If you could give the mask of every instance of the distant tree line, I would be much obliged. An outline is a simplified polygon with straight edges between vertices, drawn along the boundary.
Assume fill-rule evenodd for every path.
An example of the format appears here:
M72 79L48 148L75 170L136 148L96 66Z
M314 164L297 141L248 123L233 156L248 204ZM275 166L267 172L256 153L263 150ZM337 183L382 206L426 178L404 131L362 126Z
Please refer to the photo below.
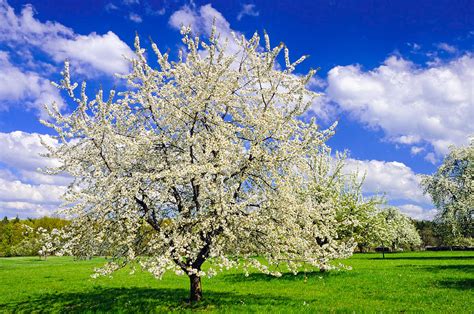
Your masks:
M433 221L423 220L421 221L415 221L415 225L421 239L423 247L436 246L434 247L446 245L446 243L443 239L443 234L442 227L439 222Z
M9 219L5 216L0 222L0 257L43 255L39 253L44 243L44 235L49 233L55 229L60 229L69 224L69 221L63 219L52 217L45 217L34 219L30 218L22 220L17 217L13 219ZM402 229L413 231L410 225L414 224L421 240L421 244L414 241L404 243L399 239L410 239L410 237L403 236L400 229L388 235L376 235L376 224L372 221L366 224L362 224L359 229L354 231L358 234L358 243L357 250L362 252L367 251L372 251L377 247L383 245L392 250L400 250L398 249L410 250L428 247L441 247L451 245L450 240L444 236L446 227L441 222L424 220L420 221L410 219L410 223L406 222ZM375 219L379 219L383 216L382 223L392 223L396 220L389 218L394 216L392 208L379 213ZM387 228L385 229L394 231L398 228ZM389 239L382 243L384 238Z
M416 238L415 235L404 236L401 231L403 231L392 226L383 228L383 229L392 230L388 235L373 227L382 224L393 224L396 220L399 225L400 218L394 219L393 217L403 217L397 214L393 208L381 211L374 219L382 222L377 224L371 221L365 225L361 225L359 229L353 231L358 239L358 251L372 251L378 246L384 245L393 250L411 250L428 246L442 246L447 244L443 239L442 227L439 223L431 221L417 221L409 219L401 225L405 231L408 230L413 231L412 226L414 223L421 239L421 244L417 241L407 241L407 239ZM4 217L0 222L0 257L46 255L46 252L40 253L44 248L45 236L49 235L54 229L62 229L64 226L69 225L69 221L59 218L49 217L21 219L17 218L11 219ZM380 233L378 236L374 233Z
M13 219L9 219L5 216L0 222L0 257L23 256L41 255L39 252L41 251L44 244L44 237L50 233L54 229L60 229L69 224L67 220L51 217L45 217L34 219L30 218L21 220L17 217Z

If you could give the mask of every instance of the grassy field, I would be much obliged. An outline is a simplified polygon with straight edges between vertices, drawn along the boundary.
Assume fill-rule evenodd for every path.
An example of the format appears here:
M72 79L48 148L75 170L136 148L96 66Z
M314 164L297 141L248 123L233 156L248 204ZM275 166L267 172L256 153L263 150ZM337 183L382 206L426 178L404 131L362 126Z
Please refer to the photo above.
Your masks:
M70 258L53 257L45 261L34 257L0 259L0 312L7 312L136 312L189 311L246 312L409 312L474 313L474 252L417 252L389 254L382 260L380 254L357 254L344 263L352 266L354 270L323 273L316 271L298 275L286 274L279 279L259 274L251 274L248 278L236 271L227 272L210 279L203 279L203 285L205 301L198 305L190 306L185 301L188 295L188 278L168 274L160 281L153 279L149 274L140 272L131 275L126 270L116 273L113 278L90 279L90 275L94 267L104 262L99 258L88 261L74 261Z

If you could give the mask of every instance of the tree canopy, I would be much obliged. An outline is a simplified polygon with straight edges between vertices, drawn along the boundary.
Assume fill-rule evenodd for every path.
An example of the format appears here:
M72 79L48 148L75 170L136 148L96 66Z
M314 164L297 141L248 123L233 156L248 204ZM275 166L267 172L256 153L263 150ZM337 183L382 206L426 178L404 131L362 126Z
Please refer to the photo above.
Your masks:
M450 151L436 172L430 176L424 176L421 183L425 193L429 194L438 211L436 219L443 225L445 241L449 244L474 244L474 139L471 139L470 144L466 146L455 147L451 147Z
M130 263L137 263L159 278L168 270L189 275L191 284L191 300L196 301L201 298L200 276L212 275L221 269L242 265L246 270L250 267L278 276L281 272L271 265L283 264L295 273L303 262L325 269L333 267L329 260L350 255L354 246L353 238L338 236L338 226L353 223L338 213L336 190L330 185L321 183L324 175L343 191L342 181L331 177L326 141L334 132L334 126L321 131L315 121L305 122L301 117L318 95L305 87L315 70L305 75L294 74L295 67L305 60L306 55L292 62L287 48L283 43L271 48L269 36L265 34L263 48L257 32L249 39L234 36L230 41L221 39L216 33L215 27L207 40L192 36L191 29L182 27L184 48L175 62L152 43L159 67L153 68L149 63L137 36L135 42L135 57L130 60L133 70L126 78L128 89L118 92L111 90L106 100L101 89L92 101L88 99L85 81L76 96L77 84L71 81L69 65L66 61L62 82L56 86L66 91L77 105L73 113L63 114L54 106L49 111L52 120L42 122L56 131L59 145L54 147L48 146L48 157L58 159L62 165L45 171L51 174L64 172L76 178L67 191L65 212L74 219L62 236L69 241L62 251L80 255L93 255L105 250L113 254L114 259L97 272L106 275ZM201 265L207 260L213 260L210 268L204 272Z

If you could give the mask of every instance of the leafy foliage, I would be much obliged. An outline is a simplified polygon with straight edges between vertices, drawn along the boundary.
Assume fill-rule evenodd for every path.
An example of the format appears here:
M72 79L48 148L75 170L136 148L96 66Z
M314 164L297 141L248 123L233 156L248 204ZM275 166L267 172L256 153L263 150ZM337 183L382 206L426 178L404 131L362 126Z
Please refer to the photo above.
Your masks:
M441 227L439 223L435 221L430 221L424 220L422 221L415 221L415 225L421 238L423 247L430 246L440 246L444 244L442 234Z
M59 218L49 217L44 217L36 219L31 219L21 220L17 218L9 220L6 216L0 222L0 256L6 257L15 256L37 255L45 242L42 238L42 234L49 233L56 229L60 229L67 225L68 221Z

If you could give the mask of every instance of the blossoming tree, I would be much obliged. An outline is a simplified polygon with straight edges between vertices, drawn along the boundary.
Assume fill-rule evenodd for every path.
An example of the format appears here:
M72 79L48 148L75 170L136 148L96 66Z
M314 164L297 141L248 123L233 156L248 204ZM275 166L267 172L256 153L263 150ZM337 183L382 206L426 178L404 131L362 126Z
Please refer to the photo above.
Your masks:
M438 209L438 213L436 219L443 227L443 231L444 241L449 244L474 245L474 138L471 138L469 146L451 147L449 154L446 156L442 164L432 176L423 176L421 184L425 193L430 195L433 202Z
M421 245L421 238L412 220L395 207L388 207L380 211L378 215L382 221L382 225L385 225L383 230L379 233L379 244L390 247L392 251L403 249L412 249Z
M421 246L421 238L412 219L405 215L397 207L387 207L381 208L373 205L379 205L381 200L379 199L377 204L371 204L371 210L364 216L359 216L357 227L354 231L354 237L361 252L365 250L372 249L376 247L381 247L383 251L390 249L394 251L406 249L410 250Z
M134 69L125 78L130 89L122 92L111 91L106 100L101 89L92 101L86 96L86 83L76 94L77 83L71 83L69 65L66 61L62 82L56 86L65 90L77 105L71 114L61 114L54 105L49 111L52 120L42 122L56 131L59 142L58 147L50 147L47 156L61 160L60 167L46 170L51 174L66 172L75 178L64 197L69 205L64 208L73 220L61 237L68 240L62 251L87 256L106 253L114 258L96 273L108 274L128 264L138 265L160 278L167 269L190 277L190 301L198 301L202 298L201 276L211 276L220 270L241 265L246 271L249 267L278 276L275 265L282 263L295 273L303 262L322 268L329 268L331 259L352 254L353 241L339 239L335 228L341 223L328 197L323 201L314 196L316 192L324 194L325 186L317 184L314 162L328 162L317 155L326 150L325 142L333 133L334 126L322 132L314 121L306 122L299 119L317 95L305 87L315 70L303 76L294 74L295 68L305 57L291 63L287 48L282 44L272 48L267 34L262 48L258 33L250 39L233 37L233 44L239 49L226 49L228 42L219 39L214 28L208 40L193 37L189 28L182 28L184 48L177 61L170 61L168 53L163 53L153 44L158 63L157 69L150 66L137 36L135 42L136 56L130 61ZM283 51L284 67L275 65ZM201 267L206 260L212 261L206 271Z

